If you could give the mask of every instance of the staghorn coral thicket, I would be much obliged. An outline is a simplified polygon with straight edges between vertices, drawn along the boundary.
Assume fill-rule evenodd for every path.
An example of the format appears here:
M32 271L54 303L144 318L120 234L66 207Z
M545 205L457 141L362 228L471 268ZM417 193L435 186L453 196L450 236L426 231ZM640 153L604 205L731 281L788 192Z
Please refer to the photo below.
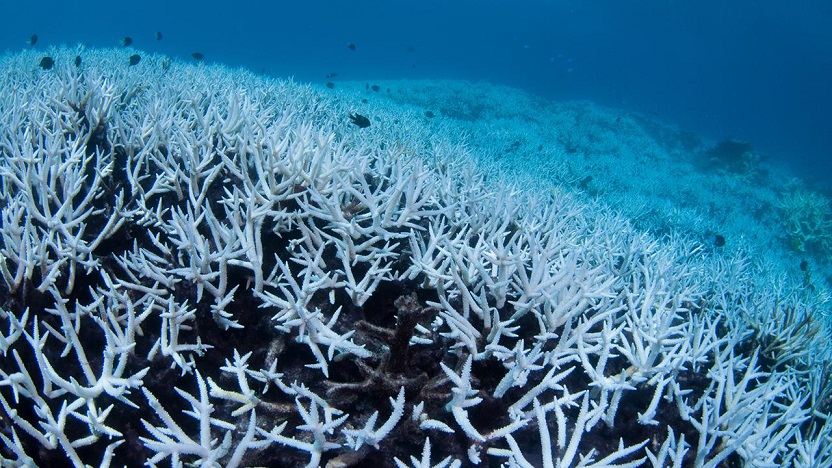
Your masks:
M832 423L828 423L828 332L813 315L813 301L756 282L746 259L720 257L682 239L653 240L607 211L549 193L516 189L522 182L476 166L464 148L439 141L409 118L360 130L348 124L349 102L322 95L310 87L216 67L185 65L164 57L148 56L131 68L125 51L85 50L82 67L71 63L78 50L56 49L53 69L41 70L33 51L4 57L0 63L0 169L2 226L0 306L0 455L3 466L482 466L604 467L832 466Z

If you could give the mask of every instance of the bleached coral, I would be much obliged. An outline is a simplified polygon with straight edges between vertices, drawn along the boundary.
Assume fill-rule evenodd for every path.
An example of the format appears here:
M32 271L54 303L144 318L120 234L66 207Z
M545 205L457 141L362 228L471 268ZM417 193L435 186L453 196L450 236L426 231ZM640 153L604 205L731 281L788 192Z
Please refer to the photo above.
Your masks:
M807 250L814 250L825 256L832 254L832 201L819 193L803 187L796 181L790 182L778 201L778 207L780 211L786 239L794 249L803 252Z
M191 67L150 55L131 68L123 51L84 51L83 67L70 64L74 51L59 49L53 70L38 70L32 51L3 58L4 84L0 97L0 182L2 189L0 384L2 462L11 466L119 464L229 466L352 466L363 462L394 466L454 466L496 463L513 466L665 466L711 467L733 456L755 467L828 460L828 407L814 395L823 389L821 359L807 360L803 347L816 345L821 333L799 339L809 314L782 318L791 327L778 334L749 309L753 296L771 294L746 280L723 280L733 272L687 242L650 240L609 212L592 210L555 194L517 188L516 183L474 166L461 147L450 150L407 121L415 153L381 145L402 128L360 130L346 124L347 106L308 87L205 66ZM775 365L760 359L780 350Z

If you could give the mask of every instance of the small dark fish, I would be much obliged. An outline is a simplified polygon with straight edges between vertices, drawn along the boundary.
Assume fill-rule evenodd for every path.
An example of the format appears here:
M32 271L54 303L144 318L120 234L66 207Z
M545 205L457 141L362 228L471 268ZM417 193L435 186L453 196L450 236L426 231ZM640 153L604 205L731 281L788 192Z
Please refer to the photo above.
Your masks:
M50 56L46 56L42 57L39 63L40 67L45 70L49 70L53 67L54 63L54 59Z
M333 72L331 73L326 74L325 78L333 78L337 76L339 74L335 72Z
M333 82L327 82L326 81L325 86L330 89L334 89L335 85Z
M122 39L121 44L124 48L125 47L132 45L133 41L131 37L127 36Z
M193 52L191 55L194 59L200 61L204 59L204 55L202 53L198 52Z
M369 102L368 101L366 98L364 98L360 101L365 104Z
M369 83L365 83L365 90L368 90L369 88Z
M409 53L414 53L416 50L414 46L413 45L409 45L406 47L406 51Z
M725 237L719 234L716 234L714 240L714 246L718 247L722 247L726 245L726 241Z
M137 54L134 54L130 56L129 61L129 65L132 66L133 66L139 63L141 59L141 56Z
M32 34L29 39L28 44L31 46L35 46L38 41L38 35L36 34Z
M371 88L374 92L378 92L380 89L381 88L377 85L372 85Z
M435 115L433 111L427 110L426 112L425 110L425 115L427 118L431 118L431 119L435 117Z
M353 43L348 43L347 47L351 50L354 51L357 49L356 45Z
M807 260L802 260L799 265L801 271L807 271L809 265Z
M371 124L370 120L365 116L355 113L350 113L348 116L352 123L360 128L368 128Z
M161 32L157 31L155 34L155 39L158 41L162 39L163 38L163 34Z
M80 55L76 55L74 62L74 63L76 67L80 67L82 63L82 60Z

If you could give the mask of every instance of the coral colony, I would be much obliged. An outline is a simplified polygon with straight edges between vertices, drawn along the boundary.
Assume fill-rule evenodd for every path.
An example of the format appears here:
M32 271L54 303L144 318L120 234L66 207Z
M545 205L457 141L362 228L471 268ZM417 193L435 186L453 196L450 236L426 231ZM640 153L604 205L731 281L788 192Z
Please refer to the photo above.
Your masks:
M633 467L832 466L828 333L805 295L757 281L748 260L720 256L684 239L656 239L633 231L622 218L547 191L516 190L516 181L476 166L463 148L441 143L404 117L393 125L362 128L349 123L350 106L310 87L146 54L133 66L128 51L54 49L52 69L42 69L34 50L2 58L0 168L2 227L0 306L0 455L3 466L158 466Z

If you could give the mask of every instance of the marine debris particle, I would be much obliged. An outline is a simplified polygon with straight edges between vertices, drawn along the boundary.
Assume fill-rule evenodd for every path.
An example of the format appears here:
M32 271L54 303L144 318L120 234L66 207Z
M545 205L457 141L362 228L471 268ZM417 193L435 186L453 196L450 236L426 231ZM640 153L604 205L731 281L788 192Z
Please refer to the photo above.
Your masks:
M371 125L371 121L367 117L360 114L354 113L350 113L348 116L352 122L352 123L361 128L366 128Z
M347 47L351 50L354 51L357 49L356 45L353 43L348 43Z
M48 70L52 68L54 64L54 59L50 56L45 56L40 59L39 65L42 69L47 70Z
M28 42L29 46L34 46L37 44L38 40L38 35L36 34L32 34L30 37Z
M134 54L130 56L129 61L129 65L132 66L133 66L139 63L141 59L140 55L136 54Z
M193 52L191 55L193 58L199 61L203 60L205 55L200 52Z
M133 41L131 37L127 36L126 36L122 39L121 44L124 48L125 47L132 45Z

